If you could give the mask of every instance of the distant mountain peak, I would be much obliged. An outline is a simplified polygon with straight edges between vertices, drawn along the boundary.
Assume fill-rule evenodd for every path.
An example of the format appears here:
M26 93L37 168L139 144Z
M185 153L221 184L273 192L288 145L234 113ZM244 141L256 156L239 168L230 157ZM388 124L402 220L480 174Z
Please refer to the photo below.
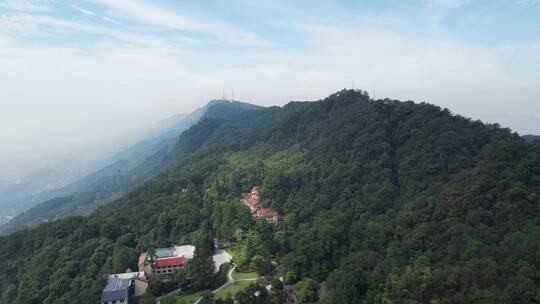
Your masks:
M255 108L259 108L262 106L255 105L250 103L237 100L232 100L220 99L212 99L214 100L210 100L207 104L206 107L209 107L215 105L243 105Z
M325 100L330 100L328 101L338 98L344 98L342 97L348 98L355 97L369 100L370 96L368 92L364 90L356 89L343 89L341 90L336 92L328 96Z

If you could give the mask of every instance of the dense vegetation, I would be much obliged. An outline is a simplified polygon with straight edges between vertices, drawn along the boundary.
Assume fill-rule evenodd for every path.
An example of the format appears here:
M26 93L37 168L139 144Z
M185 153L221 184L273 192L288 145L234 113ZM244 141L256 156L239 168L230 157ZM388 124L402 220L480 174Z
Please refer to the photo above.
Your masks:
M277 261L286 281L307 299L314 298L314 283L325 281L328 289L327 303L514 303L540 303L540 219L538 215L540 200L540 145L528 143L508 130L453 115L447 110L432 105L388 100L373 100L358 91L341 91L319 102L293 102L282 108L228 111L226 106L212 106L206 118L182 134L169 158L177 163L174 167L111 204L101 207L88 217L70 217L0 238L0 286L2 303L89 303L89 298L98 301L106 274L136 267L138 253L149 248L192 242L208 230L223 243L240 243L243 263L270 260ZM264 204L276 209L285 216L277 226L251 222L248 211L238 201L238 193L260 184Z

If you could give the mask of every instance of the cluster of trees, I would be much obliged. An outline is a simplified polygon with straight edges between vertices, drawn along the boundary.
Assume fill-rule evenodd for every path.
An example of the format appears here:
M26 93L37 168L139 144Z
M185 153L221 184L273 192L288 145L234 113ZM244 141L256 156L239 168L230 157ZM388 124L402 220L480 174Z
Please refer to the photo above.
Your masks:
M294 292L298 299L304 303L313 303L320 299L317 292L319 288L319 286L316 281L308 277L307 277L302 280L298 282L294 285Z
M182 135L170 157L177 159L177 166L89 216L68 218L0 238L0 277L1 303L87 303L90 298L98 299L107 274L136 262L132 255L145 250L177 243L202 242L201 250L215 238L224 243L237 243L242 249L239 263L254 265L261 274L273 271L271 261L279 261L279 270L302 298L312 299L314 287L324 281L328 293L324 303L531 303L540 302L539 278L540 230L538 203L540 199L540 144L528 143L508 130L457 116L432 105L388 100L373 101L356 91L343 91L322 101L310 103L294 102L284 107L256 110L249 114L228 112L226 117L218 115L205 119ZM285 216L277 226L251 221L249 212L238 203L238 194L258 184L265 203ZM201 252L200 278L192 277L192 283L205 288L208 256ZM243 303L254 303L249 290L238 295Z

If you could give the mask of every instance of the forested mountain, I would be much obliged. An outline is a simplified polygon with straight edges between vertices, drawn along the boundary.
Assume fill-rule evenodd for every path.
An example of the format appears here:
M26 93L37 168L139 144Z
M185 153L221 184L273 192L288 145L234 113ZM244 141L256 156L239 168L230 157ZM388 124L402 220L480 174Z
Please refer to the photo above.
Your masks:
M540 135L535 135L527 134L522 136L525 140L529 142L533 142L540 141Z
M34 200L45 199L41 202L0 227L0 234L6 234L44 222L60 218L69 215L76 215L87 214L99 206L113 200L167 168L167 156L182 132L198 122L212 105L227 104L232 109L254 109L259 107L257 106L237 101L231 102L224 100L213 100L203 107L199 108L188 114L178 114L156 124L146 131L141 141L111 157L108 165L66 186L42 193L33 198Z
M428 104L387 100L372 100L363 92L344 90L318 102L293 102L285 106L251 110L231 109L228 104L211 106L206 117L181 135L166 160L175 165L112 203L99 208L89 216L70 217L0 238L0 285L2 303L97 303L107 273L136 267L138 253L146 249L189 242L202 227L211 227L213 235L221 241L234 241L237 229L253 229L249 237L254 253L277 262L287 281L294 282L307 277L320 282L325 280L328 290L326 303L509 303L540 303L540 219L538 215L540 200L540 145L528 143L510 130L453 115L447 110ZM238 202L238 194L259 184L264 203L285 215L277 226L253 224L245 207Z

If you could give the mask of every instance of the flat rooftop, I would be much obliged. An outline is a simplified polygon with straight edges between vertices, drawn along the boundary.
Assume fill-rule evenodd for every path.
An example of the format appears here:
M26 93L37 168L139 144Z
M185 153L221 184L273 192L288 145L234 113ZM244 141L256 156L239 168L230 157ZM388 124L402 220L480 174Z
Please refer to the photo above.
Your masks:
M127 280L132 280L138 278L144 278L145 276L144 272L129 272L127 273L112 274L108 276L109 279L116 278Z
M179 246L174 246L170 248L160 248L155 250L155 256L163 263L167 263L167 260L178 257L181 257L185 259L190 259L194 257L195 246L189 245L183 245ZM232 258L224 249L219 249L214 252L213 258L214 264L214 271L218 272L220 266L226 263L231 263Z
M158 258L163 258L170 257L174 256L172 248L161 248L155 250L155 256Z
M195 249L195 246L189 245L184 245L180 246L174 246L174 250L173 254L176 256L180 257L189 258L187 259L193 258Z
M133 279L128 279L116 277L112 276L114 277L109 277L109 279L104 291L115 291L124 290L126 289L130 286Z

